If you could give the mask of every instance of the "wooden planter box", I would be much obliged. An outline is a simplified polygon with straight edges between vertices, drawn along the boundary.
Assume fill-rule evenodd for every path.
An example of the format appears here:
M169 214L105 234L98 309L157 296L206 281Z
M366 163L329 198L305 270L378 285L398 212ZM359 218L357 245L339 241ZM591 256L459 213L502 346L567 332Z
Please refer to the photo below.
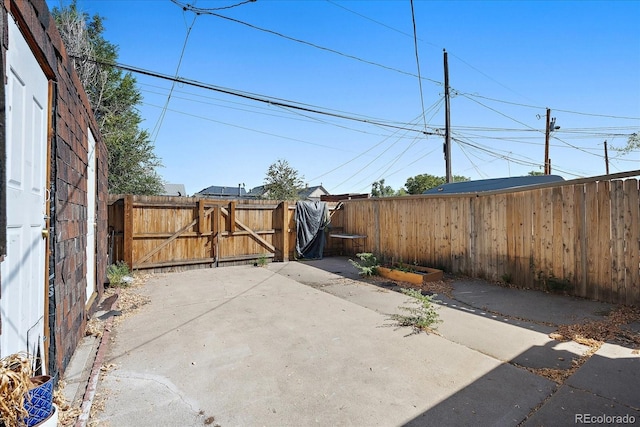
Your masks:
M407 282L420 285L429 282L443 280L443 271L427 267L416 266L409 267L417 272L409 272L383 267L378 267L377 271L380 276L393 280Z

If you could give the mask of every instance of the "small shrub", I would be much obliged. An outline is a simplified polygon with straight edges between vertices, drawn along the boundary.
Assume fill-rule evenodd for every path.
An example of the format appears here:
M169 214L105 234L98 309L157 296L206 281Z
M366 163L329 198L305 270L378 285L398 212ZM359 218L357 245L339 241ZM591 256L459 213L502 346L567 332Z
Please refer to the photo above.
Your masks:
M366 277L368 276L377 275L377 269L380 265L376 257L371 253L357 253L356 255L360 260L359 262L349 259L349 261L359 272L360 276Z
M511 273L504 273L501 277L503 282L507 284L511 284L513 280Z
M109 282L111 286L127 286L132 282L133 278L131 277L129 268L127 264L123 261L119 261L114 264L109 265L107 268L107 275Z
M256 264L254 265L261 267L265 267L267 264L267 258L265 254L261 254L258 258Z
M402 289L401 291L410 298L406 303L414 305L409 307L401 306L397 308L409 314L394 314L390 316L390 320L394 321L396 326L401 327L412 327L413 331L410 335L419 333L422 331L432 331L436 328L436 324L441 322L436 306L434 306L432 296L428 295L423 295L420 290L414 289Z

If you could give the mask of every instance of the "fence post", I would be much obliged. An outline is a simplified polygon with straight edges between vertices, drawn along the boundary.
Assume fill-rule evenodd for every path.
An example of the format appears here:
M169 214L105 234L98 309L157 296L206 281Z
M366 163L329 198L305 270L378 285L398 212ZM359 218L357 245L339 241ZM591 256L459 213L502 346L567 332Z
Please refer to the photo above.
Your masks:
M276 234L274 236L273 244L276 248L275 255L277 261L285 262L289 261L289 240L288 217L288 202L284 201L277 205L277 207L274 212L273 221L273 225L276 230Z
M289 204L286 200L282 202L283 210L282 208L283 216L283 238L282 247L283 257L283 261L289 261L289 250L290 252L289 243L290 242L289 235L290 231L288 227L289 227Z
M133 205L133 195L125 195L124 200L124 261L132 271L133 268L133 236L134 232Z
M236 215L236 201L232 201L230 202L229 203L228 210L229 214L227 220L228 218L228 225L227 229L230 235L234 234L236 230L236 221L235 223Z
M199 234L203 234L207 233L207 223L205 220L205 208L204 201L202 200L198 200L197 202L198 216L198 232Z

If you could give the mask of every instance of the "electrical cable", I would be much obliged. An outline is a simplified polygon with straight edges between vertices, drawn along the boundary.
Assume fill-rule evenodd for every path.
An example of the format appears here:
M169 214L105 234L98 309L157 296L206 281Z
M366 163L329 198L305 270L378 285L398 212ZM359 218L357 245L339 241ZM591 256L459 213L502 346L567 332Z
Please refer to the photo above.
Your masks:
M640 117L620 116L606 115L602 114L579 112L570 110L566 110L557 108L549 108L554 111L587 116L599 117L616 119L627 120L640 120ZM518 106L536 109L544 110L547 108L538 106L524 104L508 101L498 99L480 95L476 94L464 93L458 92L459 95L467 97L474 97L488 100L501 103Z
M415 17L414 3L413 0L410 0L411 9L411 13L413 28L413 35L414 49L417 68L419 88L419 91L421 103L423 117L423 121L425 132L427 129L427 124L425 115L424 100L422 84L419 56L418 50L417 31Z
M457 143L460 150L465 156L475 170L481 178L487 178L488 176L481 171L476 164L472 161L463 145L458 141L453 141Z
M283 34L279 32L261 27L233 18L222 15L212 12L199 12L199 13L217 17L229 21L246 26L252 29L270 34L298 43L354 60L388 70L413 77L417 77L415 74L376 62L368 60L330 48L326 47L310 42ZM190 5L179 2L176 0L172 0L172 2L188 10L192 10ZM433 79L423 78L426 80L441 86L443 83Z
M358 155L351 159L324 173L313 178L310 180L314 181L319 178L323 177L345 166L356 160L381 145L388 140L397 133L401 131L397 130L393 134L386 137L379 142L368 149L358 154ZM414 121L419 121L420 117L419 115ZM340 184L341 186L344 182Z
M258 1L256 0L246 0L239 3L227 6L220 7L214 8L198 8L193 5L188 5L191 7L188 9L180 3L175 0L170 0L175 4L182 7L184 11L189 10L197 14L205 14L209 12L229 9L244 5L250 3Z
M250 128L221 121L202 116L197 115L177 110L167 109L174 113L181 114L187 116L212 122L248 131L292 141L334 150L347 152L349 151L344 149L307 141L295 138L288 137L268 132ZM156 105L144 102L141 104L156 108L165 108L162 106Z
M88 58L83 58L89 61L100 65L114 67L126 71L170 81L174 81L188 85L225 94L271 105L280 106L303 111L353 121L389 128L430 135L437 135L437 133L429 132L425 132L424 130L393 125L375 120L371 120L325 111L319 110L320 107L310 108L301 103L294 104L295 101L285 101L260 95L217 86L179 77L177 78L160 73L115 62L109 62ZM74 56L69 56L72 58L84 59Z
M177 82L173 81L163 109L153 130L151 133L151 139L154 144L160 131L163 122L166 114L167 109L173 93L176 83ZM187 30L184 41L175 73L175 78L179 77L178 76L179 72L186 49L188 43L189 37L194 26L198 15L195 15L191 24L187 28Z

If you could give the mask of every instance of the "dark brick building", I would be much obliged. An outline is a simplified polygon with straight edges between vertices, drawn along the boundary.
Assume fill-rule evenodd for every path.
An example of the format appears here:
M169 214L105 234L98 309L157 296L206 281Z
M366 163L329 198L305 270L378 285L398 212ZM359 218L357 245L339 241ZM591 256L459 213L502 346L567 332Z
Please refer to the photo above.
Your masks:
M105 281L107 256L107 152L85 93L65 49L45 0L5 0L0 7L1 68L4 79L0 96L0 246L1 274L0 313L0 357L23 350L39 356L44 370L53 377L62 374L84 333L87 318L100 299Z

